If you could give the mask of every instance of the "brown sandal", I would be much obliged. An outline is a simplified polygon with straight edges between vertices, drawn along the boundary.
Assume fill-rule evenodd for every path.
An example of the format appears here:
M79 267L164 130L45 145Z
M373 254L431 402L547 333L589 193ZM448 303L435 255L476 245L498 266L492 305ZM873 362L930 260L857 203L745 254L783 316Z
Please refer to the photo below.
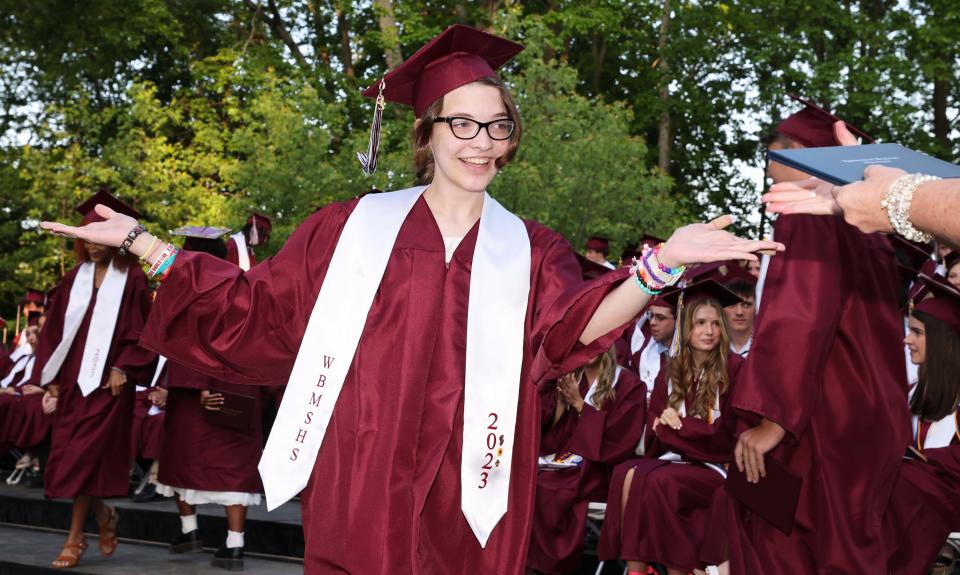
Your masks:
M101 522L98 517L97 523L99 528L99 548L102 555L108 557L113 555L118 545L118 539L116 529L119 517L119 514L114 507L105 506L109 511L107 518Z
M76 567L88 546L85 540L75 543L67 542L58 556L51 564L52 568L63 569Z

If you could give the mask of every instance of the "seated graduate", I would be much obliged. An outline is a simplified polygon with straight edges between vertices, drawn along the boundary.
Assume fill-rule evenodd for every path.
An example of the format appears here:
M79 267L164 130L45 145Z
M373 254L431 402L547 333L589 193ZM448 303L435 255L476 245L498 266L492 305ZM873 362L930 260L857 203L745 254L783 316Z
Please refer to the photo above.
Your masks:
M607 510L597 554L604 560L626 559L629 573L644 573L653 562L666 566L669 574L685 574L701 566L698 558L710 521L713 497L725 480L725 465L731 460L737 421L727 409L727 402L743 359L730 350L724 307L737 303L738 297L713 279L696 283L667 297L678 302L678 322L675 355L661 373L650 402L645 457L618 465L611 480Z
M644 429L646 409L646 388L634 373L617 364L615 348L611 347L606 353L593 357L583 368L559 378L555 389L549 388L544 397L551 410L544 423L531 541L526 566L542 573L569 573L580 568L585 534L588 503L606 501L609 477L614 465L630 457Z
M958 428L958 406L960 395L960 291L941 278L921 275L918 293L913 297L908 334L904 340L911 353L911 361L920 366L918 382L911 390L909 401L912 416L914 437L903 462L884 519L884 536L890 551L888 573L895 575L914 575L928 572L938 559L938 553L951 532L960 530L960 432Z
M174 498L181 518L181 533L169 545L170 554L178 554L205 547L198 528L196 506L204 503L224 506L228 529L225 543L215 552L211 565L235 571L243 568L244 532L247 507L260 505L262 488L257 466L263 445L262 440L261 400L271 389L244 386L212 378L172 360L165 362L167 392L164 435L160 451L157 494ZM173 234L187 236L182 249L187 252L201 252L223 259L227 256L226 244L221 238L224 230L217 228L190 227L177 229ZM248 398L245 418L235 424L209 415L223 409L227 398L236 395Z
M163 444L165 416L164 410L167 396L166 381L166 359L161 356L151 380L143 385L136 385L136 399L133 422L131 429L131 460L135 462L139 459L149 462L149 469L140 484L134 492L132 499L138 502L147 502L165 499L155 491L158 479L159 459Z
M741 301L724 309L728 321L731 350L746 359L752 346L756 313L756 296L757 278L735 263L731 263L723 282L725 286L739 297Z
M48 435L52 417L42 411L43 388L29 383L36 364L36 357L33 352L36 348L40 329L36 318L31 318L29 326L23 332L27 345L21 348L27 352L19 354L16 361L0 374L0 452L4 452L12 448L16 448L24 452L15 465L15 471L7 479L7 484L22 484L24 478L39 472L39 458L35 450Z

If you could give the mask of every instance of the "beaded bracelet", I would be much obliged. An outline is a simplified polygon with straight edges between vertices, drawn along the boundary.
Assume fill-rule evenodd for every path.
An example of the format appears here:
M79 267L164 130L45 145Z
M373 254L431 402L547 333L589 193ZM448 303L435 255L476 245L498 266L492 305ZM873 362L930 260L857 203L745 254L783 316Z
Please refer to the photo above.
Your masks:
M909 219L910 209L914 193L920 184L931 181L941 179L935 176L920 174L907 174L896 179L891 186L887 194L880 204L886 211L892 228L899 234L910 241L925 243L933 241L934 237L915 228Z
M655 296L662 292L667 287L674 285L682 276L686 266L681 266L672 269L663 265L658 259L659 247L653 249L646 247L641 255L642 263L634 257L630 269L638 286L648 295ZM661 276L656 273L655 269L664 273L666 277ZM651 259L655 262L656 266L652 265Z
M118 251L118 255L122 257L127 255L128 251L132 244L140 234L146 231L145 227L138 223L127 235L119 247Z

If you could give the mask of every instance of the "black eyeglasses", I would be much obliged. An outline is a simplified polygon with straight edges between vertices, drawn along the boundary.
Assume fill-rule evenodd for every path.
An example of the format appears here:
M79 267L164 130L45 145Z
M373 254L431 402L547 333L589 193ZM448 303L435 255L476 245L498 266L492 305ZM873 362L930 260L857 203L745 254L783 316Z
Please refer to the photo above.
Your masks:
M488 122L479 122L472 119L460 117L437 117L433 122L440 122L448 124L454 136L459 139L464 140L469 140L475 138L479 133L482 128L486 130L489 137L493 140L501 141L509 139L513 132L516 125L513 120L505 118L495 120Z

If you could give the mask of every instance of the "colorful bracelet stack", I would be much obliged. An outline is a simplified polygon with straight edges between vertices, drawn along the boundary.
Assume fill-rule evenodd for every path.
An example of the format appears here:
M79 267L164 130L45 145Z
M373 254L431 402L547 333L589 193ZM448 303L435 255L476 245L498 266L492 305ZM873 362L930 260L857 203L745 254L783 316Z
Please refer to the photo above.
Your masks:
M919 185L925 182L941 179L934 176L919 174L907 174L896 179L891 186L886 196L881 202L881 207L885 209L892 227L898 234L911 241L926 243L933 241L933 236L916 229L909 220L909 213L913 195Z
M638 286L648 295L655 296L661 293L664 289L677 283L685 270L685 266L680 266L676 268L670 268L662 264L657 257L663 243L653 248L646 246L643 250L640 261L633 257L633 263L630 269L633 274Z
M163 282L169 272L179 250L173 245L168 243L164 247L160 254L148 272L148 276Z

